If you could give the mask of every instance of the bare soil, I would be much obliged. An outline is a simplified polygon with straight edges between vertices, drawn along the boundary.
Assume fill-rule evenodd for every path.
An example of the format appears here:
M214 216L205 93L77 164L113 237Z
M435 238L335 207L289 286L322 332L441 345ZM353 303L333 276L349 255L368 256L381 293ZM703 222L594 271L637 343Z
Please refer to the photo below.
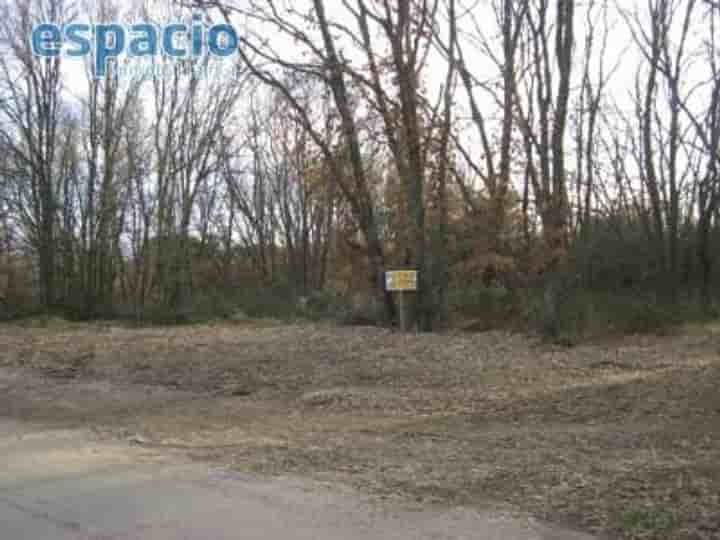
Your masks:
M542 519L611 538L703 540L720 538L720 326L693 327L669 337L637 337L568 349L547 346L530 337L505 333L404 335L376 328L340 328L328 325L252 323L171 328L135 329L111 324L75 325L58 320L44 323L0 326L0 415L41 424L90 427L103 436L125 438L138 445L182 452L196 458L231 465L239 470L276 475L300 474L324 481L343 481L376 497L412 500L420 504L456 505L530 513Z

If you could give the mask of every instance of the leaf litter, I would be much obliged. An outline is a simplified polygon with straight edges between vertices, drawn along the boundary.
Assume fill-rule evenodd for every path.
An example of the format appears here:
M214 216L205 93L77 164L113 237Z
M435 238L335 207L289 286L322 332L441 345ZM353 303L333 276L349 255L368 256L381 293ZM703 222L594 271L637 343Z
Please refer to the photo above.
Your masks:
M301 474L325 481L343 481L378 497L406 499L421 504L458 505L512 509L608 537L638 540L703 540L720 538L720 327L695 327L670 337L637 337L570 348L550 347L531 337L501 332L404 335L381 329L314 324L244 323L141 329L109 324L4 325L0 327L0 366L43 378L45 398L27 401L28 389L4 382L6 408L32 420L90 423L99 431L130 438L137 444L180 450L196 457L263 474Z

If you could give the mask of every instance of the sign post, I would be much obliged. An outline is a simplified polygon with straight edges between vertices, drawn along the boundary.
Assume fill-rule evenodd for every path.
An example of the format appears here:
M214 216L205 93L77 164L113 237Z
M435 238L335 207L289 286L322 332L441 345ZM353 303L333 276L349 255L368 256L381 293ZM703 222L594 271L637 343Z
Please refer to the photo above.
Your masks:
M403 332L407 331L407 325L405 303L405 292L413 292L418 290L418 272L414 270L405 270L403 271L390 271L385 273L386 281L386 291L397 293L398 298L400 326Z

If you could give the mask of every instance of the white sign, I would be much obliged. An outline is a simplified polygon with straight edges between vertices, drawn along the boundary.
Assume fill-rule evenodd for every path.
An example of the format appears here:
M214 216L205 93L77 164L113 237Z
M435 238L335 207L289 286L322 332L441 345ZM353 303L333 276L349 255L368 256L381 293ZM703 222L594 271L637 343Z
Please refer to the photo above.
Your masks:
M413 270L414 271L394 271L386 272L386 290L391 292L418 291L418 272Z

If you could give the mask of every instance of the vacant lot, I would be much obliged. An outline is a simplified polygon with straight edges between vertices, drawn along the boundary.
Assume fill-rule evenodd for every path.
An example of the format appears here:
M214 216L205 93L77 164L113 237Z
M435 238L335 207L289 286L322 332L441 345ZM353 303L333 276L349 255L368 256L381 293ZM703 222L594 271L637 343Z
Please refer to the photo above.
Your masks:
M675 337L631 338L618 342L566 349L552 348L526 337L501 333L404 336L380 329L301 325L247 324L139 330L110 325L50 324L0 326L0 414L46 424L91 425L103 436L128 438L138 444L166 448L260 473L308 475L320 480L347 482L377 497L391 497L427 504L493 507L532 513L541 518L616 539L720 539L720 328L692 328Z

